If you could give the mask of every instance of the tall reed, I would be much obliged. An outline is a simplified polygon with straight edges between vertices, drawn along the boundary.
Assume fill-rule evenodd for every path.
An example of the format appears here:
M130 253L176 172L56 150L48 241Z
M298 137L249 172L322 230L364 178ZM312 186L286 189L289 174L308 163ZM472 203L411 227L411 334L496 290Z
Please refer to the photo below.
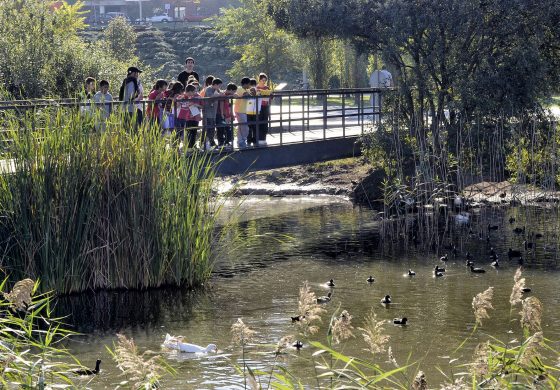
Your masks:
M219 204L212 198L212 184L215 173L215 164L209 154L195 152L184 155L146 124L136 129L117 114L109 116L104 131L95 130L101 118L96 115L85 115L73 109L53 107L17 115L4 115L1 120L4 131L0 133L1 159L13 161L13 172L0 174L0 259L2 267L12 274L41 278L45 288L67 293L96 289L136 288L141 289L166 285L196 286L208 278L212 270L211 247L216 240L215 225Z

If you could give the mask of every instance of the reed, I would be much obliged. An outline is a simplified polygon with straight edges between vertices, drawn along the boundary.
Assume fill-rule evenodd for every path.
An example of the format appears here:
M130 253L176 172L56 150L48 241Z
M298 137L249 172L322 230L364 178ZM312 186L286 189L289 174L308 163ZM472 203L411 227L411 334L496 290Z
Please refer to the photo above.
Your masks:
M49 108L4 116L0 120L4 131L0 133L0 159L10 159L14 162L15 172L0 175L0 259L2 267L15 276L41 278L43 287L65 293L102 289L142 289L167 285L194 287L206 281L212 270L212 245L219 240L215 228L217 212L220 206L213 197L212 186L216 168L209 154L195 152L183 155L168 141L146 124L136 129L116 113L106 120L104 132L98 130L101 119L97 114L87 115L68 108Z

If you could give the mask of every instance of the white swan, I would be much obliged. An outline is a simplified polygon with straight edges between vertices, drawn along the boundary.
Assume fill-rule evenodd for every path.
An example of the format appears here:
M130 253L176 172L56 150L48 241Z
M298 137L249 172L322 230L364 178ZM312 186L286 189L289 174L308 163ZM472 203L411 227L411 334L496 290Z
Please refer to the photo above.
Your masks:
M170 334L166 334L165 340L163 346L167 348L177 350L181 352L190 353L204 353L217 352L217 346L214 344L210 344L206 347L201 346L189 343L182 342L183 336L171 336Z

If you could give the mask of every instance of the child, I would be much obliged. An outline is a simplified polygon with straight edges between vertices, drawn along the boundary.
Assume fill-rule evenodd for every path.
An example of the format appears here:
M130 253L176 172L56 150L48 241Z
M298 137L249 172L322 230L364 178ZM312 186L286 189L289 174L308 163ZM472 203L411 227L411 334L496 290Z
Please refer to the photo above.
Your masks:
M231 97L234 96L237 90L237 86L232 83L228 83L224 96L229 98L221 100L219 106L216 118L218 145L223 146L227 148L231 148L233 144L233 136L232 125L234 117L230 101Z
M161 79L156 81L155 85L153 87L148 96L149 101L146 112L146 116L151 123L161 124L161 113L163 105L161 101L164 97L168 84L166 80Z
M101 80L99 84L100 90L93 97L94 102L96 103L96 107L99 109L100 115L100 123L96 123L96 129L104 131L106 126L106 119L110 116L112 109L112 103L113 99L111 94L108 92L109 88L109 82L106 80Z
M174 82L165 92L164 97L165 101L163 109L162 126L166 131L170 131L175 128L175 102L177 98L181 95L184 89L183 85L179 82Z
M237 121L238 127L238 147L242 149L247 147L247 138L249 134L249 129L247 123L247 99L243 98L250 95L249 89L250 85L250 78L244 77L241 81L241 88L238 88L234 105L234 110Z
M247 140L248 145L257 146L257 123L256 123L258 111L257 103L257 99L248 99L247 104L246 102L247 119L249 130L249 134ZM257 96L257 82L255 78L251 78L249 83L250 87L249 91L251 96Z
M91 105L93 96L94 96L96 87L96 80L92 77L87 77L84 84L84 90L80 94L79 101L80 99L80 112L85 113L91 113L92 109Z
M222 95L220 91L222 84L222 80L218 78L213 78L210 86L206 87L204 90L204 96L209 100L205 100L203 106L203 113L204 127L202 140L204 149L208 149L211 147L216 146L214 139L216 124L216 116L219 100L216 98Z
M257 90L259 94L263 98L260 98L260 110L258 116L258 144L261 146L266 146L267 144L266 137L268 133L268 125L270 114L270 103L271 99L270 97L272 92L270 88L267 84L268 80L268 76L264 73L259 73L259 82L257 86Z
M196 88L192 83L186 86L184 97L180 105L179 117L185 121L185 127L187 131L187 148L194 148L196 141L197 130L201 117L200 112L201 105L200 96L197 92Z

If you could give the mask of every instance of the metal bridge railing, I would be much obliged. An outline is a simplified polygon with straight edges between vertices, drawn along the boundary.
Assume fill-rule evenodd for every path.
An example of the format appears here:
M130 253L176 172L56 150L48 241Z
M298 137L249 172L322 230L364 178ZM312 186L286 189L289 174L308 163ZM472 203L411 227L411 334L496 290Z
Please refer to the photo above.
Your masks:
M149 128L166 133L177 133L181 131L196 131L199 147L202 135L211 130L222 130L233 134L232 146L238 150L239 132L239 125L246 125L254 129L257 140L261 137L260 131L267 131L267 145L257 143L254 147L263 147L319 141L330 139L362 136L373 120L381 121L380 98L374 99L374 95L386 93L388 89L359 89L309 90L275 91L269 96L254 96L246 97L224 96L208 98L179 99L169 98L155 101L145 100L133 102L146 114L148 106L158 105L160 111L168 113L158 118L143 118L150 121ZM252 100L255 107L262 107L262 100L270 98L270 113L264 117L259 115L244 122L236 119L229 123L222 122L212 126L205 125L204 120L200 121L198 126L181 127L178 116L179 111L184 103L196 103L202 106L211 103L228 102L233 112L236 100L243 99L247 101ZM100 104L74 99L51 100L47 99L0 101L0 116L8 112L18 115L43 109L47 107L70 110L94 110ZM132 103L115 101L109 104L113 113L123 112ZM163 129L167 116L171 116L175 125L168 129Z

